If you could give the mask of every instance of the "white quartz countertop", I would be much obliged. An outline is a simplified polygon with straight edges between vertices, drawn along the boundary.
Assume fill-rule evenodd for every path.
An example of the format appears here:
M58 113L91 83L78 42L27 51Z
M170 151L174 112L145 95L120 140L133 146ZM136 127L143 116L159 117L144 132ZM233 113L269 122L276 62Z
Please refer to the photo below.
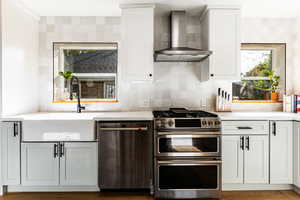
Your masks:
M300 114L293 113L279 112L216 112L222 120L299 120L300 122Z
M134 112L85 112L81 113L71 112L42 112L25 114L12 116L3 116L0 121L12 121L35 120L94 120L98 121L119 120L152 120L153 116L151 111L138 111ZM300 120L300 114L293 113L277 112L216 112L222 120Z
M42 112L25 114L12 116L3 116L0 121L13 121L34 120L94 120L98 121L119 120L152 120L153 116L151 111L140 111L136 112L85 112L81 113L71 112Z

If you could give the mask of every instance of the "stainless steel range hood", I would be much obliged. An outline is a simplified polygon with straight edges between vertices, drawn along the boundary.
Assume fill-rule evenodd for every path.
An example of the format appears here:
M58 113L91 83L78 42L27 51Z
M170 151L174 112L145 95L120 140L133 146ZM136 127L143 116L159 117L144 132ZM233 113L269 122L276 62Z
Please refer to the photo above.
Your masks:
M199 62L205 59L210 55L212 54L212 52L199 49L196 49L187 47L186 42L186 12L184 11L172 11L171 14L171 48L155 51L154 58L155 62Z

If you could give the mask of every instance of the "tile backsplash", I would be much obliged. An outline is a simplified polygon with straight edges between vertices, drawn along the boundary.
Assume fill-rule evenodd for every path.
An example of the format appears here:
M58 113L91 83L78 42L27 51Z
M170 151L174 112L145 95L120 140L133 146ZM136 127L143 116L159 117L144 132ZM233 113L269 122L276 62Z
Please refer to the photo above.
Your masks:
M118 84L118 103L91 103L86 106L88 110L135 110L174 107L178 106L192 108L200 108L206 110L213 110L214 106L214 96L218 83L211 81L201 83L195 72L197 67L200 67L199 63L155 63L154 68L154 78L153 82L145 81L134 81L130 82L119 79ZM39 26L40 78L40 111L55 111L68 110L73 111L77 104L59 103L52 103L53 93L52 79L53 67L53 42L116 42L120 43L121 32L120 27L120 17L42 17ZM201 44L200 37L200 23L197 17L188 17L187 33L188 43L191 47L200 48ZM119 67L123 67L120 62ZM230 87L230 82L226 84Z
M207 110L214 110L217 88L220 86L230 92L231 90L231 81L214 81L200 82L196 74L196 68L200 67L199 63L154 63L154 79L152 82L148 81L125 81L119 78L118 83L118 103L94 103L86 104L87 110L98 111L129 110L149 110L157 108L163 108L179 106ZM41 17L39 28L39 54L40 58L39 62L40 86L39 90L40 100L40 111L74 111L76 108L76 104L64 103L52 103L53 93L53 42L118 42L121 48L121 32L120 27L121 17ZM252 42L256 43L273 42L285 42L288 44L287 53L287 75L293 75L294 62L291 57L295 51L292 47L293 30L290 25L294 21L286 20L242 19L242 42ZM190 47L201 48L200 33L201 34L199 17L188 17L187 32L187 42ZM272 105L248 105L233 105L233 110L255 110L256 108L260 110L280 110L282 106L278 104ZM283 23L288 27L281 35L273 35L274 26L278 26ZM287 80L287 92L293 91L293 80ZM119 68L122 68L122 63L119 63ZM259 33L255 30L261 30Z

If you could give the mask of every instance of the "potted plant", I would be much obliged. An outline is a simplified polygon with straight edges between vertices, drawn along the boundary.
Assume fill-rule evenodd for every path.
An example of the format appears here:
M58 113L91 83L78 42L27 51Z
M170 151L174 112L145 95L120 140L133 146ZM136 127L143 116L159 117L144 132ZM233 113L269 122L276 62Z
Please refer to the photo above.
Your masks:
M73 72L70 71L62 72L63 71L59 72L59 75L63 77L64 79L64 88L68 88L68 84L69 86L68 81L68 80L72 78L73 76Z
M279 76L273 71L272 70L269 76L271 84L271 100L274 101L278 101L278 92L280 80L280 76Z
M62 96L62 99L67 100L69 99L70 93L70 80L73 76L73 72L70 71L62 72L63 71L59 72L59 75L64 78L63 87L61 92Z

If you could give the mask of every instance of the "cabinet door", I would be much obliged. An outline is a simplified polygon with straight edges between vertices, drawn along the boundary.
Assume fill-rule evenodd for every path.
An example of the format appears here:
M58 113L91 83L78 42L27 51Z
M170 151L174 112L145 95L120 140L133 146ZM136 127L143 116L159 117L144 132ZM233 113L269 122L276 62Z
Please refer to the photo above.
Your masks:
M245 139L244 163L244 183L248 184L257 183L268 183L269 178L268 173L269 175L269 165L268 167L269 159L269 139L268 135L263 135L259 136L246 136Z
M209 50L213 51L213 54L209 58L209 64L210 72L209 76L213 79L240 79L240 11L237 9L210 9L209 12Z
M242 138L239 136L223 136L222 139L222 157L223 161L222 170L222 176L223 184L232 183L243 183L243 150L241 147Z
M59 183L59 158L57 153L58 151L58 143L22 143L22 160L21 164L22 170L22 185L29 186L57 186Z
M294 148L293 146L294 152L294 185L297 185L295 186L300 187L300 122L294 122Z
M1 125L1 141L2 163L2 181L3 185L16 185L20 184L20 129L20 125L22 125L18 122L2 122Z
M72 185L83 186L90 185L94 186L97 185L98 175L98 170L97 143L95 142L79 143L65 143L60 145L61 156L60 167L60 185Z
M293 161L293 121L272 121L270 125L271 125L270 140L270 184L292 184L293 180L293 165L292 167Z
M122 63L122 67L120 68L123 79L132 81L147 80L152 80L153 68L153 62L154 40L154 9L150 7L142 7L140 8L124 8L122 11L122 45L120 49Z

